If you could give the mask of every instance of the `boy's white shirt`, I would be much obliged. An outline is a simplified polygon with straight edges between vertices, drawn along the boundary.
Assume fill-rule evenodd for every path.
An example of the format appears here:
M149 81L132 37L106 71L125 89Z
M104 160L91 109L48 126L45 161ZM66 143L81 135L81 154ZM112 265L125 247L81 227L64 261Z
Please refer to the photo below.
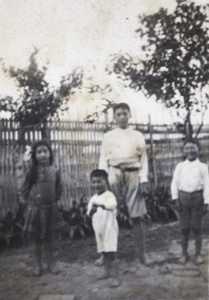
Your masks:
M171 185L171 192L172 198L173 200L178 199L178 192L179 190L187 192L192 192L200 190L203 190L204 203L209 205L209 177L208 168L206 164L199 161L199 159L197 159L193 161L185 160L184 162L180 162L176 167L173 177Z
M112 130L105 134L102 144L100 154L99 168L104 170L108 173L108 161L115 161L119 164L128 163L134 163L139 169L140 182L148 182L148 160L146 150L146 145L144 137L142 133L133 129L129 127L125 129L117 128Z

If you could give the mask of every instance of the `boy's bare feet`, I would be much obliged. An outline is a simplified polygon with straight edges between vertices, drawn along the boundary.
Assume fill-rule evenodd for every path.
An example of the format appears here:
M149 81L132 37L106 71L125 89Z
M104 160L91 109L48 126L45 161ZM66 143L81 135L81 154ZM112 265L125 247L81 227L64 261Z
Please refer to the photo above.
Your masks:
M179 259L179 263L182 264L186 264L188 262L189 258L189 256L187 255L181 255L183 256Z
M199 256L195 256L195 261L194 259L195 264L200 265L198 264L203 264L204 262L204 261L201 255L197 255Z
M110 274L106 272L103 273L103 274L97 277L97 280L104 280L109 278L110 276Z
M61 273L62 272L55 267L50 266L50 267L47 268L47 272L53 275L57 275Z
M141 264L143 264L143 265L148 267L152 265L153 262L145 255L144 254L141 258L140 256L140 260L139 258Z
M43 273L43 269L41 267L37 267L34 273L35 278L36 277L40 277Z
M96 260L95 260L94 264L99 267L104 265L104 256L102 255L101 257Z
M115 278L116 279L113 279L109 285L109 288L115 288L120 286L120 281L119 280Z

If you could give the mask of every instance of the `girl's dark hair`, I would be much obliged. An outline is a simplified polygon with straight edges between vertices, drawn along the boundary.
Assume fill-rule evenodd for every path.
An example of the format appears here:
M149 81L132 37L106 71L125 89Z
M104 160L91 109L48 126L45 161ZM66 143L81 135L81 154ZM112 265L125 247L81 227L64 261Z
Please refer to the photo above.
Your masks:
M29 185L30 187L37 182L38 172L37 168L38 164L38 162L36 158L36 151L39 146L46 146L49 151L50 155L49 160L50 165L54 164L53 163L53 154L52 149L48 141L44 140L42 140L35 142L32 146L32 153L31 155L32 165L29 172L28 177L29 175L28 182L29 180Z
M130 113L130 108L128 104L124 103L120 103L113 106L113 111L114 115L117 109L121 109L128 110Z

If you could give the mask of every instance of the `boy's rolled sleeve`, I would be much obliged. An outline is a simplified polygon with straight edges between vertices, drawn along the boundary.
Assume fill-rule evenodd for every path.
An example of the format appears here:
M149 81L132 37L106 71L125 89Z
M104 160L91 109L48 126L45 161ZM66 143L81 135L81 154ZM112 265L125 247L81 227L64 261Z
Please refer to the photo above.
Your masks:
M174 173L171 185L171 192L172 200L174 200L178 199L178 180L180 168L180 165L178 164L174 172Z
M108 210L112 210L116 209L117 205L117 203L116 199L112 194L112 196L107 198L104 205L106 206L104 207Z
M143 182L147 182L148 180L148 158L146 148L146 144L143 134L141 137L140 145L141 144L140 148L142 149L142 152L140 160L141 160L141 167L139 171L140 182L143 183Z
M148 159L146 151L146 149L145 149L141 157L141 168L139 172L140 181L141 183L149 181L148 180Z
M203 171L203 190L204 202L205 204L209 204L209 177L208 168L206 164L205 167Z

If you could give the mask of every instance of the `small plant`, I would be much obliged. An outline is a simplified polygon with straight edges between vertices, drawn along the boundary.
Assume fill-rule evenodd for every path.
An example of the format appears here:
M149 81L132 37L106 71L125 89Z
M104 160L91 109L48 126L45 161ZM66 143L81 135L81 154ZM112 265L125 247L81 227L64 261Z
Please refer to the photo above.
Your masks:
M163 185L159 185L155 187L151 185L150 185L147 191L147 192L142 195L145 199L146 204L148 212L153 222L157 222L161 221L166 222L173 220L173 221L178 219L178 215L172 204L169 188Z
M24 215L24 205L20 204L17 211L15 215L10 211L6 213L6 214L0 221L0 237L1 245L8 247L16 245L22 245L24 240L23 235Z
M72 239L79 238L79 237L83 238L92 233L92 228L91 221L89 217L86 213L87 211L87 205L85 201L83 196L78 204L76 201L73 201L73 204L71 209L63 212L63 217L64 221L68 224L68 229L67 227L68 232L68 236Z

